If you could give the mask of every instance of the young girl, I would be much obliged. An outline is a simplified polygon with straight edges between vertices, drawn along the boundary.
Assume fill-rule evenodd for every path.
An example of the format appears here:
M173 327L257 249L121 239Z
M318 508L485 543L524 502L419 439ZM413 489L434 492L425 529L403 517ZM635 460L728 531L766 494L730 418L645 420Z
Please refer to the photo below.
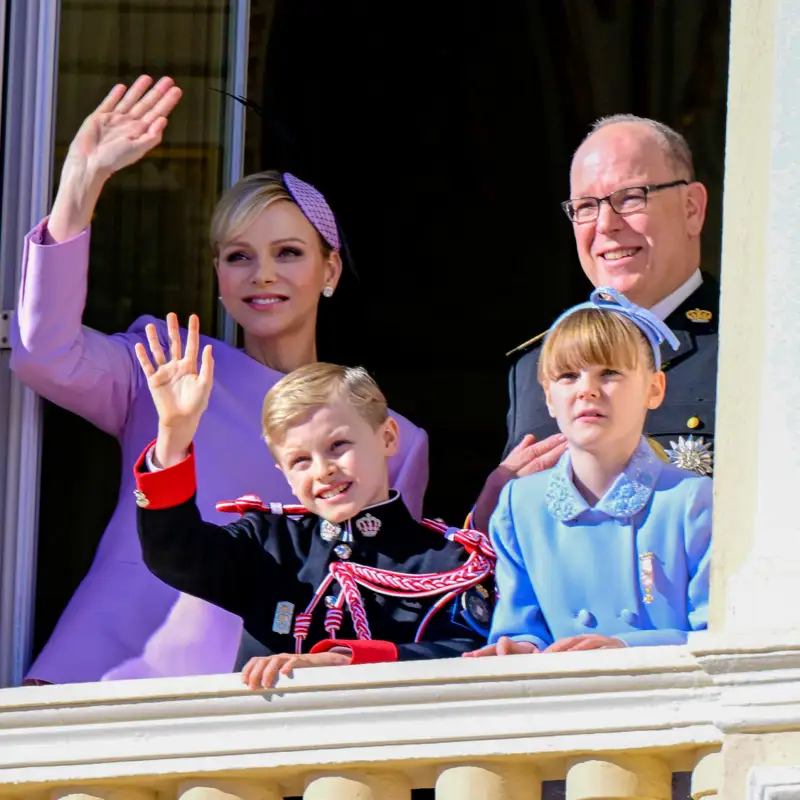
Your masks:
M685 643L688 631L704 629L707 624L712 506L712 480L661 461L642 434L646 413L661 404L665 388L660 346L665 341L677 350L678 342L663 322L610 288L595 289L589 302L570 309L556 321L543 348L538 371L549 408L569 446L554 469L517 479L506 485L490 522L490 535L498 556L496 576L499 596L487 647L466 654L471 656L580 650Z

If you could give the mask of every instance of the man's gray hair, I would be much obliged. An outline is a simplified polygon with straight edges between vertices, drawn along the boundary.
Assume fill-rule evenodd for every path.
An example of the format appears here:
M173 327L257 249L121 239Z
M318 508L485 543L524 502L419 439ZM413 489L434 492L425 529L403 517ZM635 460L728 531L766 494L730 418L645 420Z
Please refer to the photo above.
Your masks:
M592 124L591 129L581 144L591 137L594 133L607 126L619 123L634 123L644 125L651 129L658 139L668 163L681 176L693 182L695 177L692 153L684 136L663 122L630 114L617 114L599 118Z

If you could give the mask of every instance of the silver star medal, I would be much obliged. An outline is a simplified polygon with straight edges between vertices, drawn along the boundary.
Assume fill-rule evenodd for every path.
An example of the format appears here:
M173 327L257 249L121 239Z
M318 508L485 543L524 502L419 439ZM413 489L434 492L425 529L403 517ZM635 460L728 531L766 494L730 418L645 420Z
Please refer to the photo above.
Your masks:
M711 475L713 471L713 455L711 451L711 443L705 443L703 437L694 437L690 434L687 438L679 437L678 442L670 441L671 449L665 450L672 463L681 468L694 472L699 475Z
M356 521L356 527L363 536L369 538L376 536L380 530L382 523L380 519L368 513Z
M332 542L338 540L341 534L341 527L323 519L321 524L320 533L322 539L327 542Z

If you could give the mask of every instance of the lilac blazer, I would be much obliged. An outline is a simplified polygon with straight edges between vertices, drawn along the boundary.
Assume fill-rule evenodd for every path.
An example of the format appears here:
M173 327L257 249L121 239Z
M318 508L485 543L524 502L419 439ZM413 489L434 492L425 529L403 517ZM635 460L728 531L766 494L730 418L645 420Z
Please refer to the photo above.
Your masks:
M49 400L83 417L119 440L122 450L122 477L117 507L106 529L90 569L62 615L48 643L29 670L28 676L56 683L220 673L232 670L241 632L241 619L193 597L183 595L156 579L143 564L136 529L133 464L157 430L157 416L133 348L136 342L146 343L145 324L153 322L166 349L166 323L147 316L136 320L127 332L108 336L81 325L86 300L90 230L63 244L45 244L46 220L26 236L21 290L12 333L12 369L24 383ZM215 510L216 501L255 492L265 501L296 502L260 436L260 417L264 394L282 376L221 341L202 337L214 345L215 385L196 437L199 508L206 520L222 523L231 519ZM390 479L414 515L419 517L428 477L427 435L400 415L394 415L400 427L400 452L390 460Z

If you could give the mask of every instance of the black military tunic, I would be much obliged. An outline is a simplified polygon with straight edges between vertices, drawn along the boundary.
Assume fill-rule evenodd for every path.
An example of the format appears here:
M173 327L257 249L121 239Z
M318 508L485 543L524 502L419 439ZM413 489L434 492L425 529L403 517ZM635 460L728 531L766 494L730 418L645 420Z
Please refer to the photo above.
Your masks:
M298 516L252 509L223 527L203 521L194 499L194 471L183 464L182 488L164 490L172 469L147 474L143 456L137 465L138 530L146 566L161 580L182 592L199 597L243 618L244 634L236 666L237 670L252 656L296 651L292 620L305 610L328 575L331 562L346 560L360 565L411 575L449 572L462 566L470 555L464 547L413 519L396 491L388 501L365 509L345 527L351 538L345 548L325 521L307 512ZM359 588L372 639L395 643L399 660L452 657L484 645L491 616L489 591L481 586L462 592L431 618L419 643L413 639L426 613L445 592L430 598L394 597ZM342 588L334 581L314 610L303 650L331 637L324 627L326 612ZM358 637L346 609L336 639L353 641ZM369 524L358 524L369 515Z
M665 399L660 407L649 412L645 427L645 435L657 441L670 455L670 459L679 463L679 456L673 454L672 442L681 447L680 439L702 437L706 445L713 445L714 431L717 365L719 285L713 277L704 273L702 285L665 320L680 342L680 349L676 352L667 344L662 345L662 357L667 378ZM509 377L510 403L507 422L509 433L505 455L529 432L539 440L557 432L556 422L550 416L545 403L544 392L536 378L542 336L511 367Z

